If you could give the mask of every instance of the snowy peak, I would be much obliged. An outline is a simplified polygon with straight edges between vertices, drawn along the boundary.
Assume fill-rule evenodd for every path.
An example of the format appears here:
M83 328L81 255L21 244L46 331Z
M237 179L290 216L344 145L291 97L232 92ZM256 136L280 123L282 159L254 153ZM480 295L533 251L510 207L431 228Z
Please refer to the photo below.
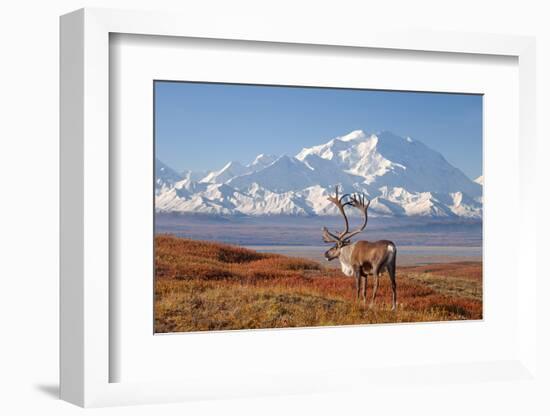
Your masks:
M167 187L171 187L178 181L182 180L182 176L173 169L168 166L161 161L157 159L155 161L155 189L161 189Z
M230 179L227 184L238 189L246 188L255 183L273 192L289 192L287 191L302 189L315 184L315 179L314 175L310 169L296 158L283 155L267 166L263 169Z
M366 137L366 133L362 130L356 130L351 132L346 135L338 137L337 140L339 140L345 142L349 142L351 141L365 139Z
M482 186L484 185L484 179L483 175L482 175L478 177L473 181L476 183Z
M244 166L239 161L232 161L226 164L224 167L217 171L213 171L204 176L200 180L201 183L224 183L236 177L259 171L268 166L278 159L278 157L270 155L261 154L256 157L254 161L248 165Z
M219 170L210 172L206 176L191 172L180 175L158 160L157 167L157 210L169 212L191 212L214 213L226 215L336 215L336 210L326 199L337 184L346 192L363 192L372 200L371 209L374 215L395 216L441 216L478 218L482 217L482 188L483 178L472 181L458 169L450 164L441 154L422 143L409 137L401 137L387 131L369 134L360 129L337 137L316 146L302 149L295 157L260 154L247 166L235 161L229 162Z
M211 172L202 179L201 178L200 182L205 183L223 183L227 181L236 176L244 174L249 171L237 161L232 161L228 163L222 168L218 171Z
M382 186L401 186L411 191L418 192L432 191L437 192L449 192L464 191L475 197L481 195L481 187L465 176L461 171L449 164L441 154L429 148L419 141L408 138L403 138L387 131L369 135L360 130L344 136L335 138L322 145L302 149L295 158L306 162L313 155L332 161L342 170L350 174L363 177L365 185Z
M273 155L259 154L254 160L251 164L250 164L246 166L254 170L260 169L265 167L269 165L275 161L278 157Z
M197 171L185 170L181 172L180 176L185 180L193 181L197 181L206 176L208 172Z

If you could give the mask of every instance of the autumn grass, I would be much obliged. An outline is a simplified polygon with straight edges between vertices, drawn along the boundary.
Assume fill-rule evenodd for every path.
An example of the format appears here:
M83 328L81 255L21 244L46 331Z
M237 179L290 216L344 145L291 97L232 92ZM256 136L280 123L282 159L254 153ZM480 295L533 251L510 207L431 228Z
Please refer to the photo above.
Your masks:
M340 271L323 267L314 261L266 253L260 253L238 247L208 242L182 239L169 236L156 236L155 332L168 332L295 327L308 327L312 326L478 319L482 319L481 278L481 263L453 263L430 269L425 266L418 267L398 268L398 308L396 312L390 311L391 291L387 275L383 275L374 308L369 309L355 300L354 280L342 275ZM372 279L368 279L368 297L372 292Z

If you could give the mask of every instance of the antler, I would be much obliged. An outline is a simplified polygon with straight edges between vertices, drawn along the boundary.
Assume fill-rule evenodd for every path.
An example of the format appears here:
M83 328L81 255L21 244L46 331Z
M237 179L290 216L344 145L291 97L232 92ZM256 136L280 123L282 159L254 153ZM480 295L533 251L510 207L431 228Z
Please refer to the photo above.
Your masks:
M349 204L358 209L364 213L364 221L362 225L356 230L348 234L345 238L348 239L359 233L364 230L367 224L368 220L368 216L367 211L371 201L366 199L362 193L361 195L353 195ZM367 201L365 205L365 200Z
M345 229L337 236L334 234L330 233L326 227L323 228L324 234L323 232L324 238L327 233L333 239L335 239L338 241L342 240L343 237L348 233L349 229L349 224L347 216L344 209L345 206L350 204L350 202L341 203L345 198L349 196L349 194L343 194L339 199L338 194L339 189L336 185L335 192L335 196L329 196L327 199L331 202L336 205L344 219L345 225ZM329 242L335 240L330 240Z
M337 235L332 233L325 227L323 227L323 240L326 242L336 242L346 240L362 231L366 226L368 220L367 213L368 206L370 205L370 201L368 200L365 206L365 199L364 195L354 195L350 197L350 201L342 202L345 198L350 196L349 194L345 194L338 198L338 187L336 185L335 196L330 196L326 199L335 204L344 218L345 228L342 232ZM365 218L364 222L360 228L350 233L349 232L349 224L347 216L345 212L345 205L350 205L363 211L364 211Z
M323 240L325 243L338 242L339 240L337 236L333 234L325 227L323 227Z

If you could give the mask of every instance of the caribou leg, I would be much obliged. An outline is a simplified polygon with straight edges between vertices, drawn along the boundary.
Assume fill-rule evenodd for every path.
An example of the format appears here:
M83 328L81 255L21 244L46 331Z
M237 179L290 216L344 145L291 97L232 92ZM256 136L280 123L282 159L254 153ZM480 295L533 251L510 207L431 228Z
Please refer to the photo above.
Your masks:
M369 307L372 308L374 304L375 299L377 292L379 284L379 277L378 270L373 270L373 273L374 285L372 297Z
M368 273L363 272L362 274L363 278L363 285L362 296L363 304L366 305L367 284L368 282Z
M356 298L358 302L360 298L361 284L361 270L362 269L358 268L355 270L356 288Z
M397 296L396 289L396 283L395 268L396 270L395 264L395 260L393 260L387 267L388 273L390 277L392 290L392 311L396 311L396 300Z

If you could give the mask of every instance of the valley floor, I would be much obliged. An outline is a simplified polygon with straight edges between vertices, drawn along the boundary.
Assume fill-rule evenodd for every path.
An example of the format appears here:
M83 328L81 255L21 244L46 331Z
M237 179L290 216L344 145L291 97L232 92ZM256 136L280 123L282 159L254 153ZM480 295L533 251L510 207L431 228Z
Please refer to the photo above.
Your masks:
M482 319L482 262L457 262L418 266L398 267L397 273L398 295L398 307L395 313L391 311L391 292L387 275L382 275L375 305L370 309L355 299L354 280L343 276L340 271L312 260L254 251L235 246L157 235L155 255L156 270L155 289L155 333L219 330L326 326L360 324L465 320ZM367 304L372 292L373 279L368 279Z

